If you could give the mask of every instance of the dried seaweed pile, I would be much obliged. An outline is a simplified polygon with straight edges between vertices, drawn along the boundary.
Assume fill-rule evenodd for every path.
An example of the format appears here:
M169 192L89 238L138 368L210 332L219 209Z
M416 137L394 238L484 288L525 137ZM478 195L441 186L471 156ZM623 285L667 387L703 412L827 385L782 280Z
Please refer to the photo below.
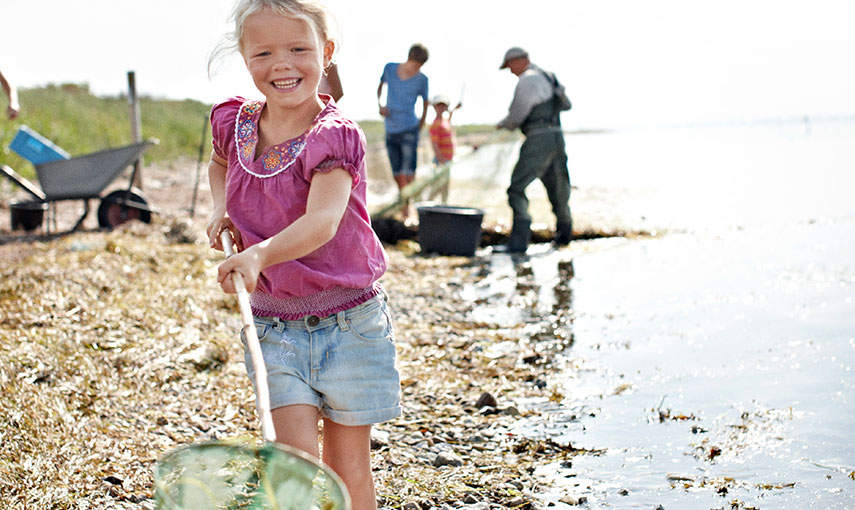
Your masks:
M566 462L572 456L586 452L547 440L531 440L512 432L512 424L530 411L516 408L517 399L550 401L563 399L547 383L561 357L555 356L572 342L569 325L571 310L565 310L543 320L511 327L467 320L472 304L459 298L457 290L465 283L483 277L485 260L459 258L408 256L400 250L391 253L393 267L398 268L385 283L390 295L397 326L405 410L403 418L382 427L390 433L374 456L379 493L389 507L422 508L487 504L502 508L527 508L538 505L539 482L533 474L537 465Z
M79 233L37 243L8 243L0 248L0 499L8 509L152 508L152 467L158 456L183 443L257 434L253 397L236 332L240 328L235 299L220 292L213 275L221 256L174 225L132 224L111 232ZM392 249L392 267L384 280L395 313L406 412L400 419L381 425L375 433L374 462L379 496L387 508L425 508L447 504L481 502L499 506L527 507L535 503L537 488L532 466L578 454L571 446L525 439L508 433L508 426L524 412L514 406L514 398L525 396L551 397L543 382L552 369L549 352L561 349L568 340L558 331L548 331L551 341L527 344L517 330L467 322L465 305L455 296L455 287L468 278L477 278L477 268L463 259L431 258ZM520 341L520 349L496 355L491 345Z

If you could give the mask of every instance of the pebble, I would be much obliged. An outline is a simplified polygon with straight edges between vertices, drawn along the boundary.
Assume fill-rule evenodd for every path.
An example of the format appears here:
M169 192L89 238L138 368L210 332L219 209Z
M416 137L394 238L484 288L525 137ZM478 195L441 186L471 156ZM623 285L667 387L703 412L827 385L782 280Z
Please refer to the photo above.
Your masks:
M461 458L454 453L449 451L440 452L434 459L433 464L434 467L450 466L455 467L463 466L464 462Z
M390 438L390 432L373 428L371 431L371 449L374 450L380 449L388 446Z
M572 506L578 506L587 503L587 499L585 496L581 496L565 495L558 501L565 504Z
M467 492L464 496L463 501L466 504L473 504L480 503L480 501L476 494L475 494L471 492Z
M484 437L481 433L475 433L466 438L466 441L470 443L484 443L488 441L488 439Z
M481 409L486 407L498 408L498 403L495 397L488 392L483 392L475 404L476 409Z

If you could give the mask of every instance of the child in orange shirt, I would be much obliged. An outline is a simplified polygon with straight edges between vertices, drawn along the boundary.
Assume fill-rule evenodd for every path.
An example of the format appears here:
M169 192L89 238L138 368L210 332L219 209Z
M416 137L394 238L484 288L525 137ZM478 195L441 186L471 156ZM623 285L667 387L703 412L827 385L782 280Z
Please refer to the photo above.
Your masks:
M454 147L453 132L451 122L453 113L463 105L459 103L455 107L450 109L448 99L444 96L439 95L433 98L432 103L435 111L436 117L429 129L432 144L435 154L434 161L439 165L451 162L454 156Z

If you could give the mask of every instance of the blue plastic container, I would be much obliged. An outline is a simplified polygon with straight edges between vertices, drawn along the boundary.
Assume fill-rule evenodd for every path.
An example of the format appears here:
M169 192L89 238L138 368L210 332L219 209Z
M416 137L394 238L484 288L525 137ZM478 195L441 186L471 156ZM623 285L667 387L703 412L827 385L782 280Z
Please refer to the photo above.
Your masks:
M70 155L64 150L56 145L40 134L26 126L21 126L8 147L14 151L23 158L29 161L34 165L38 165L47 162L63 159L69 159Z

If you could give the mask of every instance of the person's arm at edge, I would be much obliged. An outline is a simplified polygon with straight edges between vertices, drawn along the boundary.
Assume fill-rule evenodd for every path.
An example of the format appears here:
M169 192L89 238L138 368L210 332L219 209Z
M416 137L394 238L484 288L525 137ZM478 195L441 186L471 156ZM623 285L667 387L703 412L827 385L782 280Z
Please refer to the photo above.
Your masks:
M225 228L230 230L238 250L243 250L243 244L241 235L228 218L226 212L226 178L228 162L212 151L208 169L209 185L213 203L212 211L206 231L212 248L222 251L223 249L219 235Z
M422 91L423 109L419 125L420 130L425 126L427 118L428 111L430 104L429 96L428 91L428 81L426 77L425 78L424 90Z
M514 96L509 109L507 116L498 123L497 129L504 129L513 130L521 126L523 122L530 112L532 107L525 98L523 92L523 86L521 85L522 77L516 87L514 92Z
M420 121L419 128L420 130L424 127L426 123L428 110L429 106L429 101L425 98L423 98L423 110Z
M462 107L462 103L458 103L455 107L449 109L448 112L449 116L448 117L449 123L451 123L454 112L461 108Z
M330 94L336 103L340 101L344 93L342 84L337 64L331 63L326 74L325 78L330 89Z
M10 120L16 118L20 111L20 107L16 88L12 86L0 71L0 84L8 98L9 104L7 108L7 115Z
M382 92L385 82L381 79L377 91L377 101L379 112L382 117L388 116L388 108L381 103Z

